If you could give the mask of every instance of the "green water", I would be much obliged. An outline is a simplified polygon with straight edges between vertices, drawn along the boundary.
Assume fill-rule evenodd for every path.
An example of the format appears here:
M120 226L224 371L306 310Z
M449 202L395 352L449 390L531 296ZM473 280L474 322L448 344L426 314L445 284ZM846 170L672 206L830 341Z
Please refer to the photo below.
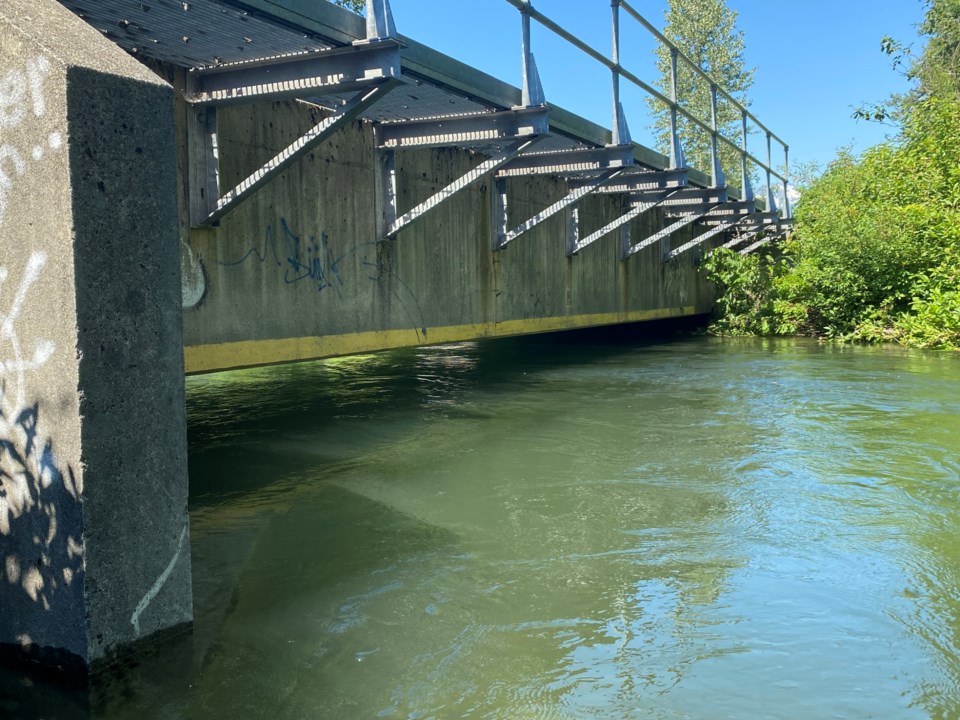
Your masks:
M651 344L551 338L443 347L189 379L191 521L196 623L194 634L97 693L96 718L404 718L614 719L629 718L959 718L960 696L960 357L884 348L830 347L812 342L696 339Z

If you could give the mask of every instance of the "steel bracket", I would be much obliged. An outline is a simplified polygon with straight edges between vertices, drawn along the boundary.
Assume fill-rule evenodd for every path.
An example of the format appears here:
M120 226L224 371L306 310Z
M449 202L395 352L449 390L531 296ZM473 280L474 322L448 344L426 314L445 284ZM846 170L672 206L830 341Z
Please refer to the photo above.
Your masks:
M498 190L493 199L496 204L495 215L498 219L495 226L498 230L497 237L494 241L494 250L502 249L515 239L531 230L557 213L564 210L622 174L625 170L607 170L601 175L569 192L565 197L539 212L520 225L506 232L506 195L505 188L498 186ZM500 178L499 183L505 182Z
M187 74L185 97L188 103L204 105L224 105L355 92L379 84L388 79L399 79L401 75L400 54L401 43L397 39L386 38L335 48L288 56L282 56L191 70Z
M703 233L681 246L666 253L664 260L669 261L677 257L687 251L700 245L719 234L725 232L744 220L747 216L741 217L734 217L723 220L721 223L707 230Z
M497 177L501 178L536 175L560 175L578 173L594 173L622 169L634 166L633 145L621 145L591 148L580 148L565 150L531 153L515 159L498 171ZM575 189L578 184L591 184L594 178L588 178L581 181L570 179L570 188Z
M216 107L195 108L187 112L196 113L190 132L191 171L190 180L190 221L192 227L208 227L216 224L243 201L304 155L323 142L338 130L380 99L400 83L391 79L358 93L335 111L333 115L323 120L225 194L220 196L219 157L216 124Z
M529 150L546 136L535 135L528 138L514 141L505 148L494 154L485 161L403 215L398 214L396 202L396 175L393 149L379 149L379 161L377 165L380 176L378 183L378 204L380 208L381 232L381 239L393 238L403 229L427 213L482 179L494 173L501 167Z
M667 239L675 232L703 217L709 213L717 205L706 204L699 209L685 216L650 236L628 248L625 253L625 258L630 256L657 242Z
M575 255L586 247L607 234L623 227L643 213L660 205L678 191L669 189L646 193L641 199L633 198L629 208L625 213L610 223L587 236L581 239L575 236L571 240L568 247L568 255ZM624 242L624 254L630 245L629 233L625 233L623 238Z
M778 239L782 235L782 231L762 238L749 246L739 251L740 254L745 256L768 244L773 242Z
M671 189L678 190L687 186L687 169L676 169L661 171L632 171L619 176L616 181L607 184L598 190L598 192L609 194L619 193L632 194ZM571 180L571 187L577 187L581 180Z
M531 107L492 112L473 113L464 115L385 122L378 124L376 130L377 147L383 149L420 148L465 145L494 141L514 141L549 133L548 110L544 107Z

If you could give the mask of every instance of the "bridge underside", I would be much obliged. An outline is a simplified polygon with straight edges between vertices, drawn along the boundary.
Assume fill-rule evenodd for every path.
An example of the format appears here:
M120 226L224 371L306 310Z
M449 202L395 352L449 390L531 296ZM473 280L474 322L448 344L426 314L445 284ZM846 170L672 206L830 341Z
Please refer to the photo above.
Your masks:
M521 91L396 35L385 1L368 2L368 22L328 3L293 0L98 0L3 0L0 11L0 354L0 552L5 580L0 590L0 654L13 645L31 658L48 649L85 669L119 649L192 621L184 375L410 346L689 316L708 312L713 295L696 262L741 223L754 248L780 220L725 183L684 166L678 143L669 158L632 143L619 107L613 133L546 103L527 47Z
M524 15L523 88L515 88L397 34L387 2L368 2L366 20L323 1L307 7L284 0L198 0L186 3L103 0L96 4L59 0L116 44L139 57L175 87L186 373L198 373L400 347L691 315L708 312L713 294L696 269L697 260L743 222L763 222L751 192L725 187L722 177L684 167L678 137L670 158L631 142L622 108L617 101L612 132L546 103L529 43L529 18Z
M376 155L372 125L361 121L350 124L223 219L217 228L192 228L183 266L185 357L188 374L430 343L440 343L690 315L709 311L713 295L694 265L695 252L670 262L662 262L671 238L622 260L624 237L643 238L661 229L664 211L646 212L572 256L567 254L570 226L575 217L581 236L607 225L625 213L624 200L614 195L591 195L580 201L576 209L559 212L502 249L492 247L496 182L492 178L476 183L388 240L379 241L375 215ZM315 121L315 108L287 101L220 111L221 175L231 187ZM472 170L489 156L459 148L401 150L396 153L396 192L400 210L416 205ZM568 193L567 181L554 177L532 177L507 186L507 225L515 226ZM691 238L690 232L671 241L677 246Z

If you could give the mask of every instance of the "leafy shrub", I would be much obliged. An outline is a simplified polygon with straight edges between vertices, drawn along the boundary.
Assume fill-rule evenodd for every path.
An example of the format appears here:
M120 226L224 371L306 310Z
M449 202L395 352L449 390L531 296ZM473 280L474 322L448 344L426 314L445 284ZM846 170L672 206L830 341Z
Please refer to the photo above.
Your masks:
M718 286L718 317L713 326L715 332L746 334L810 334L834 338L877 341L892 340L925 347L960 348L960 131L960 101L930 97L912 103L904 112L905 122L900 143L875 146L857 159L845 152L805 191L797 207L794 232L783 245L782 258L741 256L728 251L716 252L704 267Z

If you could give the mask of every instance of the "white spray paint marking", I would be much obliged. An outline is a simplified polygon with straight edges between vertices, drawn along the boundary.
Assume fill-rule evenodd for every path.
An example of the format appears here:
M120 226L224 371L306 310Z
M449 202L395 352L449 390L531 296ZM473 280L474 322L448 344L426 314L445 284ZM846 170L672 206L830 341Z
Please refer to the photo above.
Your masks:
M140 636L140 616L153 600L160 591L172 572L182 552L184 542L187 532L187 525L185 525L181 532L176 552L167 566L138 604L133 613L130 620L138 637Z
M31 358L24 358L22 350L22 344L16 329L16 323L24 306L30 288L39 280L41 272L47 261L47 254L41 251L36 251L31 254L9 309L5 312L0 308L0 343L9 345L13 357L0 360L0 379L6 380L8 375L12 375L14 380L14 397L11 401L0 388L0 404L5 418L12 418L16 412L24 406L25 384L25 372L41 368L49 359L56 348L51 340L39 340L35 342ZM0 289L9 275L7 267L0 267ZM7 430L5 421L0 420L0 436Z
M29 82L34 115L41 118L45 113L45 105L43 85L45 77L49 70L49 62L46 57L41 56L27 61L27 75Z
M24 119L26 115L26 106L27 86L25 73L21 70L16 69L9 71L0 78L0 128L13 128L19 125Z
M182 309L190 309L198 305L204 295L206 282L202 259L197 257L187 242L181 238L180 244L181 260L181 271L182 281L181 285L182 301Z
M50 69L50 62L46 57L40 56L26 60L25 69L13 69L0 77L0 129L15 129L31 116L37 120L46 114L46 103L44 91L44 84ZM58 131L49 135L45 147L42 141L19 149L8 143L0 146L0 223L2 223L8 208L7 197L14 187L16 178L24 175L28 168L25 157L32 158L33 162L41 161L48 150L57 151L63 146L63 137Z

